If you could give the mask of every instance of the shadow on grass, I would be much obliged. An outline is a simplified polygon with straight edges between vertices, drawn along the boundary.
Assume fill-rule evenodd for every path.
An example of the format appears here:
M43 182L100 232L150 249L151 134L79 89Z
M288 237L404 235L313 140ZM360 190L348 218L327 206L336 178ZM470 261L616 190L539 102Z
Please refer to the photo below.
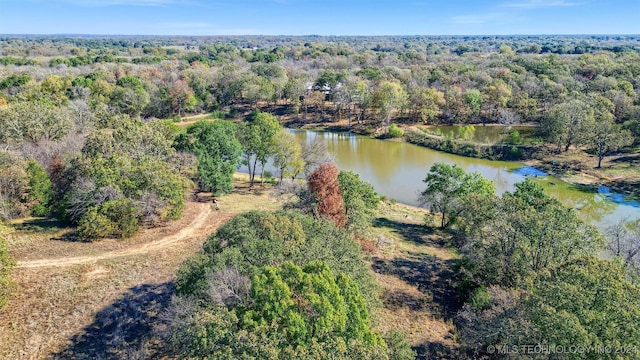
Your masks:
M132 288L118 300L97 313L93 323L84 328L82 332L72 337L67 347L59 352L51 355L51 359L145 359L149 358L144 349L146 340L151 337L154 323L158 319L158 315L168 306L171 296L174 292L174 283L152 284L146 284Z
M399 307L407 307L413 311L419 311L427 309L436 316L448 321L452 321L456 313L461 307L457 294L457 287L454 268L455 260L444 260L428 255L417 255L406 258L395 258L391 260L374 259L373 268L376 273L395 276L418 288L426 297L418 297L401 290L385 291L383 295L383 301L386 308L393 309ZM437 342L427 342L413 347L417 354L417 359L457 359L459 354L457 349L448 344Z
M384 218L377 218L373 220L373 226L377 228L386 228L390 229L397 234L403 237L404 240L415 244L442 247L446 247L447 245L443 237L437 237L429 236L435 233L434 229L420 224L405 223Z
M45 232L49 233L53 232L57 232L61 230L69 228L67 224L57 219L53 218L36 218L24 221L18 223L14 223L10 225L16 230L27 232L36 232L40 233Z
M640 154L628 154L630 155L619 156L621 157L611 159L610 162L616 163L620 163L631 162L640 161Z
M384 306L389 309L407 307L413 311L429 310L431 314L446 321L452 321L462 305L458 299L457 284L455 269L456 259L442 259L436 256L413 252L406 252L401 256L388 260L374 257L372 267L375 272L396 277L417 288L425 296L417 296L402 290L386 290L383 295ZM373 227L389 229L400 236L406 241L418 245L446 248L447 244L444 236L436 236L438 231L424 225L407 223L384 218L378 218L373 221ZM460 356L457 349L448 344L436 341L424 343L413 348L417 354L417 359L456 359Z
M416 287L423 293L429 296L432 300L430 303L432 312L449 321L461 307L460 303L457 296L457 287L454 266L456 260L443 260L433 256L423 254L409 258L395 258L391 260L386 260L375 258L372 266L375 272L382 274L395 276ZM388 298L393 299L398 297L402 298L402 294L394 295L388 295Z
M446 359L460 359L460 354L457 350L453 349L448 345L440 342L431 342L423 344L412 348L417 353L416 360Z

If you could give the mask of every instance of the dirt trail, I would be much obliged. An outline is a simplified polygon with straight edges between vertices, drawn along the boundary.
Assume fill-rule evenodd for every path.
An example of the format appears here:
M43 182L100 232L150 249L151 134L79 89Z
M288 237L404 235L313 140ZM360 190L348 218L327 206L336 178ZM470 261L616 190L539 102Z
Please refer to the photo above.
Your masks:
M42 259L26 261L18 261L17 268L59 267L95 262L95 261L135 255L140 255L170 247L174 245L178 242L194 235L197 231L206 226L215 226L216 228L231 216L215 217L215 224L208 222L212 209L209 203L198 204L200 208L198 216L187 226L176 233L145 244L137 245L126 249L106 252L98 255L68 257L48 259Z

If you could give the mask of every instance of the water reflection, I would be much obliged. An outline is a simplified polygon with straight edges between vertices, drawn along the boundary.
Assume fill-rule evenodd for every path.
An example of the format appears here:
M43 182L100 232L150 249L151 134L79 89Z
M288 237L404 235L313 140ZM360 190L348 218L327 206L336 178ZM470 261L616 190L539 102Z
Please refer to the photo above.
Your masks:
M640 218L640 208L637 201L630 201L601 189L599 194L590 189L570 185L519 163L495 161L462 157L435 151L429 149L406 143L377 140L352 134L303 131L293 131L301 142L310 143L316 137L321 137L325 142L329 151L334 155L339 168L356 172L366 181L372 184L379 193L405 204L417 205L417 194L424 189L423 180L432 165L437 162L456 164L468 172L477 171L495 183L498 194L514 190L514 184L525 180L525 176L543 175L535 178L535 181L542 185L548 193L567 206L577 209L580 216L586 221L602 228L621 219L633 220Z

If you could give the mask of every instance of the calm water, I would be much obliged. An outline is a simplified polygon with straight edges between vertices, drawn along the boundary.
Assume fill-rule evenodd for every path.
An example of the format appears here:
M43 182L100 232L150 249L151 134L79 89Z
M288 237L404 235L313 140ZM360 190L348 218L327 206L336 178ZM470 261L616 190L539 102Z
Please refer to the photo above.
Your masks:
M504 138L509 134L516 131L520 133L521 138L530 137L534 136L536 127L516 125L512 126L507 130L499 126L486 126L475 124L472 141L485 144L493 144L498 142ZM462 126L456 125L440 125L429 128L428 131L434 134L439 130L443 136L452 136L454 138L459 138L459 132Z
M300 131L293 131L301 142L310 142L316 137L321 137L325 142L330 153L333 154L340 169L353 171L360 175L362 179L372 184L378 193L405 204L417 205L417 194L424 189L423 180L432 165L437 162L456 164L468 172L476 171L494 182L498 193L513 191L516 183L524 181L525 177L536 175L534 169L523 167L522 163L493 161L462 157L435 151L407 143L377 140L366 137L343 133ZM547 176L536 176L536 181L542 185L548 193L566 205L577 209L583 219L601 228L626 217L631 220L640 218L640 204L636 201L617 194L608 193L604 188L591 190L579 188Z

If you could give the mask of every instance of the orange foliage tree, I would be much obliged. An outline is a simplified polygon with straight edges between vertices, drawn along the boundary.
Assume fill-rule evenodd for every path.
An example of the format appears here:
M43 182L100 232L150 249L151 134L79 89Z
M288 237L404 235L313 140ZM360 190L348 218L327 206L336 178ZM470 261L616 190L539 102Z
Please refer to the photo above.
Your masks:
M333 221L340 227L344 227L347 221L341 189L338 180L339 169L334 164L326 163L317 168L308 178L308 185L317 202L317 213L322 216L326 217Z

